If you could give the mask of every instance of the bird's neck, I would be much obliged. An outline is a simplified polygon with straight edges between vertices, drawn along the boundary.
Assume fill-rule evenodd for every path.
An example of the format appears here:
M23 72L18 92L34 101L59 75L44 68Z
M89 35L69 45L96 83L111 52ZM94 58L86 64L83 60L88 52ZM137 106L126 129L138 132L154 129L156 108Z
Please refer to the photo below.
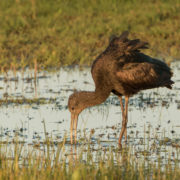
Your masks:
M79 91L79 96L81 103L82 109L84 109L88 107L94 106L102 103L106 100L110 93L110 92L97 91L93 92L85 91L81 91L80 93Z

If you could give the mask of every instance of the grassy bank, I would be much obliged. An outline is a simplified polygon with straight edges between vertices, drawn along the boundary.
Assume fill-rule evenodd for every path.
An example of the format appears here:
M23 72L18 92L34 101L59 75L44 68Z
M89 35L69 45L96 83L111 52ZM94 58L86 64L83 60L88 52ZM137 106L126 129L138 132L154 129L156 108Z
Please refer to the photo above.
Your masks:
M180 0L168 0L147 1L139 0L99 0L95 1L81 0L55 0L51 1L47 0L0 0L0 67L3 69L8 69L12 67L16 68L29 66L34 67L37 63L39 67L59 67L63 65L80 64L90 64L95 58L107 45L109 40L109 36L113 34L119 34L125 30L131 31L131 38L139 37L146 41L150 42L151 49L146 52L157 57L168 57L179 58L180 56L180 29Z

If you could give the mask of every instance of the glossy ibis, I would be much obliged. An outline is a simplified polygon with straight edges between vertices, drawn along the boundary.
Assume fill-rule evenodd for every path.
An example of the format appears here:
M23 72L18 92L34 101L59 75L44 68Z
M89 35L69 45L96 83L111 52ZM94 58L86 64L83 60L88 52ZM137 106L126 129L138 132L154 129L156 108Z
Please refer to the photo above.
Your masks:
M121 146L122 137L125 135L125 140L127 140L127 132L126 128L128 119L128 101L129 97L137 93L141 90L162 87L173 88L170 86L174 83L171 79L172 75L171 69L163 62L159 60L146 55L140 52L140 50L148 48L148 43L137 39L131 40L127 38L129 33L125 30L119 37L115 36L111 39L109 44L105 51L100 54L93 63L91 71L92 75L95 85L95 92L82 91L73 93L69 98L68 105L69 110L71 113L71 143L73 143L73 130L75 130L75 141L76 143L77 130L78 116L85 108L97 105L102 103L107 99L111 92L118 96L122 112L122 126L119 138L119 145ZM123 107L122 96L125 96L125 105Z

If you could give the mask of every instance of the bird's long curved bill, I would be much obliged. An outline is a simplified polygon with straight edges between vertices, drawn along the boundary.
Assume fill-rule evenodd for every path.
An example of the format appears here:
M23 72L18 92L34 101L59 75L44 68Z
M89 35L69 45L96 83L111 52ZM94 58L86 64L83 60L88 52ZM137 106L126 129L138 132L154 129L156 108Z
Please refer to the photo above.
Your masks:
M76 144L77 134L77 126L78 118L78 114L75 114L71 113L71 130L70 128L71 132L71 144L73 144L73 132L75 129L75 135L74 133L75 138L75 142Z

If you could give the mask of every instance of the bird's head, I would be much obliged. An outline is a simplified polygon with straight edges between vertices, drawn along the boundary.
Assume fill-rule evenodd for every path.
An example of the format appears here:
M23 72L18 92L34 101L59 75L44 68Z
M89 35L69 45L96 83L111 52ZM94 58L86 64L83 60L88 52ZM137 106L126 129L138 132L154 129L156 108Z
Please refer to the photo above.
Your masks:
M77 114L78 115L82 110L81 100L80 93L78 92L76 92L71 95L70 96L68 102L68 108L72 115L73 114Z
M73 143L73 130L75 130L75 136L76 138L76 133L77 125L78 117L80 113L84 108L82 101L83 100L82 93L78 92L76 92L71 95L70 96L68 102L68 108L71 113L71 143Z
M81 92L74 92L73 94L69 96L68 104L68 108L71 113L71 121L74 121L75 118L78 118L78 116L85 107L83 104L84 96L83 98L83 93Z
M71 113L71 143L73 142L72 139L72 134L73 128L75 131L75 135L77 131L77 123L79 114L86 108L94 105L99 104L99 100L98 96L96 96L94 92L80 91L82 92L76 92L71 95L70 96L68 102L68 108Z

